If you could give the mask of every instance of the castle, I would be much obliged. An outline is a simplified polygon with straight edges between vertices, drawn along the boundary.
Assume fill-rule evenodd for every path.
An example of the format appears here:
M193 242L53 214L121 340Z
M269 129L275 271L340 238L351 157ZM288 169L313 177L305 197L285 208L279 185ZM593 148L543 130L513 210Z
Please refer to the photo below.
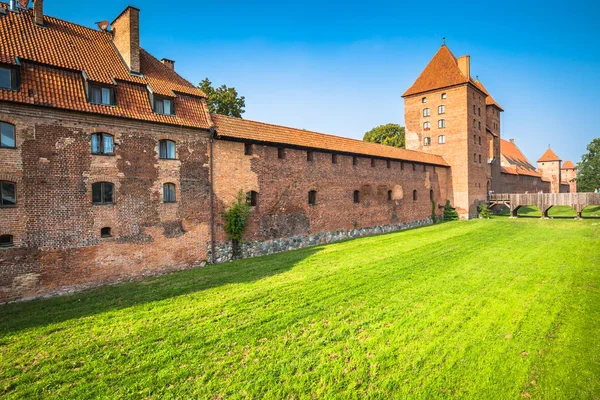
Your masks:
M448 199L465 219L476 215L476 208L490 192L575 191L575 167L547 149L534 168L513 142L500 139L501 108L479 81L471 78L469 56L457 58L443 45L411 87L405 92L406 150L336 136L208 113L205 94L176 73L174 60L157 59L140 47L139 8L128 7L110 23L95 30L43 14L43 0L35 0L31 10L0 3L0 178L0 302L15 300L119 281L231 259L232 250L223 227L222 213L242 190L252 210L241 255L251 256L428 224L441 215L443 205Z

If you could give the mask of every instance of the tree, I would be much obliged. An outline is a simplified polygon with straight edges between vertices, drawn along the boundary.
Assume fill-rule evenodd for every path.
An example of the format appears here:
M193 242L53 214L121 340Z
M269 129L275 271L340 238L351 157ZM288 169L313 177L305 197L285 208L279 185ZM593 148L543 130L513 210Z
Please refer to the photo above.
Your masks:
M228 239L232 241L232 250L234 259L239 257L239 243L243 240L251 210L242 190L240 188L236 201L227 209L222 214L225 221L224 229L227 234Z
M595 138L588 144L587 149L588 152L582 156L582 160L577 165L577 175L576 179L578 192L591 192L600 187L600 138Z
M405 146L405 128L397 124L389 123L389 124L377 126L364 134L363 141L382 144L395 147L404 148Z
M239 96L235 88L229 88L225 85L216 88L212 87L212 83L207 77L200 83L199 87L207 96L207 104L211 113L236 117L241 118L241 116L245 111L245 96Z
M459 216L458 215L457 211L451 206L450 201L451 200L447 200L444 207L444 218L443 216L444 221L448 221L457 220Z

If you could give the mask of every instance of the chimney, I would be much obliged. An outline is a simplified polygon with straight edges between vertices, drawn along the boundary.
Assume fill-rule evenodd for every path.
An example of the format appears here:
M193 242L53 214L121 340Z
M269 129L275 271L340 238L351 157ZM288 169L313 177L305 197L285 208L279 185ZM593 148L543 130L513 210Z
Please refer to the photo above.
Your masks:
M38 26L44 26L43 2L43 1L44 0L34 0L34 4L33 8L34 14L34 23Z
M140 56L139 33L139 9L129 6L112 22L113 41L115 45L131 72L136 73L140 73Z
M514 144L514 139L509 139L509 142L513 144Z
M168 67L172 70L174 70L174 67L175 61L166 58L162 58L161 61L164 65Z
M469 54L461 57L460 56L457 60L459 69L464 76L468 79L470 78L470 58Z

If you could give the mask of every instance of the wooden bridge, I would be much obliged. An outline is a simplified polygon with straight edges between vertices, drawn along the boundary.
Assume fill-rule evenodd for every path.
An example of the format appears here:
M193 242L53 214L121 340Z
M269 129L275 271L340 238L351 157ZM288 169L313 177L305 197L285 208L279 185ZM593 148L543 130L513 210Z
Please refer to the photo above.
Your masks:
M510 208L511 217L516 218L518 209L523 206L535 206L542 211L542 218L548 218L548 210L554 206L570 206L576 211L578 220L582 218L581 213L584 208L591 205L600 205L600 193L538 193L534 194L489 194L489 203L490 207L497 205L505 205Z

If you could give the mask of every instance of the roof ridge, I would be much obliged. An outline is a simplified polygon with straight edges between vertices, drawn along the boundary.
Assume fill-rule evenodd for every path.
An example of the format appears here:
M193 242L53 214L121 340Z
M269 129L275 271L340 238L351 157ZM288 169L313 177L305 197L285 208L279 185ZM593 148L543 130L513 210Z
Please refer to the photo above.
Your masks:
M185 82L190 85L191 88L193 88L201 90L179 74L173 69L171 69L163 64L159 59L146 50L140 46L140 51L142 51L162 65L168 70L172 73L174 74ZM202 93L204 93L203 90Z

